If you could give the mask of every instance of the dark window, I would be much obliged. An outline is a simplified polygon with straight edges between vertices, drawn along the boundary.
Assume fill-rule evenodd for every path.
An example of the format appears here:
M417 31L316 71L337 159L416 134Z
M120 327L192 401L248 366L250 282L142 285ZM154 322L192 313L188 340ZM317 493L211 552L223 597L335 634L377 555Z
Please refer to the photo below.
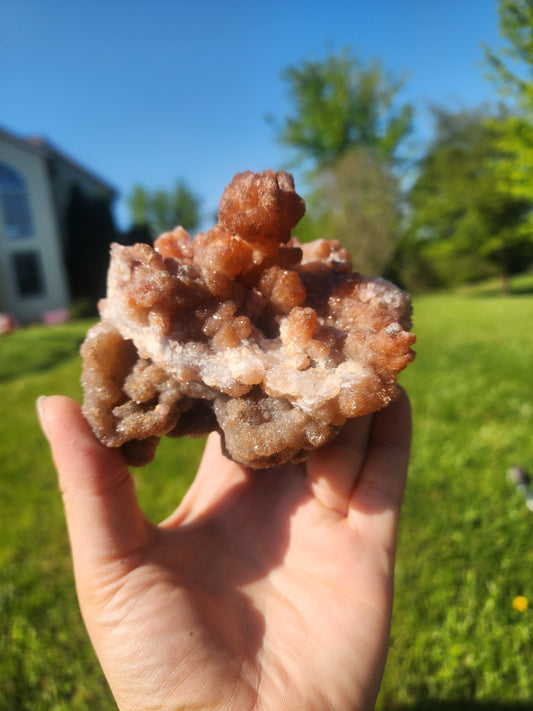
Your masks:
M41 261L38 253L34 251L27 251L13 254L12 259L17 288L19 296L26 297L41 296L44 292L44 280L42 270Z
M0 163L0 211L8 238L15 239L27 237L33 235L33 228L29 197L26 181L16 170L5 164Z

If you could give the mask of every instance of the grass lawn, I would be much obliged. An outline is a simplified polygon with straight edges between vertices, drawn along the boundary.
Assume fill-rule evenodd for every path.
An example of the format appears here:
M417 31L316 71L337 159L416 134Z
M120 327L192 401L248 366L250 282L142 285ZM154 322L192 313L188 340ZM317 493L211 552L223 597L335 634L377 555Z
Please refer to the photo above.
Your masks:
M533 279L521 279L513 296L501 298L489 287L421 297L414 300L418 358L401 377L412 398L415 424L412 464L402 523L397 566L396 602L389 661L377 709L381 711L525 710L533 705L533 515L506 479L507 468L518 463L533 472ZM89 324L80 322L60 326L27 328L0 338L0 711L74 711L115 709L82 625L76 603L62 509L51 461L33 409L37 395L59 392L80 398L78 347ZM153 464L135 473L140 499L147 514L157 521L165 517L185 490L199 458L203 443L193 440L164 441ZM522 613L511 604L518 594L528 598L531 607Z
M413 456L402 523L397 570L397 592L390 657L378 709L526 709L533 705L533 515L506 479L507 468L518 463L533 473L533 295L527 293L522 279L520 295L504 298L482 291L428 296L415 300L415 330L418 334L417 359L401 378L412 399L414 418ZM517 595L527 596L531 607L521 614L511 604ZM439 707L436 702L444 700L450 705Z

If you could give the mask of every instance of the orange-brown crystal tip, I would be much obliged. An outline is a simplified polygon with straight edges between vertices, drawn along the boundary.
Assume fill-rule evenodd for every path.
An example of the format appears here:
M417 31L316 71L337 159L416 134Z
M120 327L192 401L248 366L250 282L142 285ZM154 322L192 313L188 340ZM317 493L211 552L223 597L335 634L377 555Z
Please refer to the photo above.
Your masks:
M262 240L275 240L281 243L287 242L291 235L291 230L305 214L305 203L295 190L294 181L291 175L283 171L276 172L269 170L261 173L255 173L248 171L236 174L231 182L226 188L221 199L218 213L219 223L229 231L250 242L256 242Z

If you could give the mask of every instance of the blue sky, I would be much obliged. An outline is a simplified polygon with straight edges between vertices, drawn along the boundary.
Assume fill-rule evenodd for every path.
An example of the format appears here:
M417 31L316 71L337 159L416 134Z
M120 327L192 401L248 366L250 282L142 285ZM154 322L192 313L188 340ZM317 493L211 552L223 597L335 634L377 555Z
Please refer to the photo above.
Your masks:
M482 41L494 47L500 45L496 0L272 0L268 2L193 0L0 0L0 125L20 135L42 135L115 186L123 197L116 207L120 227L129 226L124 198L135 184L169 189L180 177L202 198L203 212L210 217L215 212L220 194L235 172L281 167L290 156L276 141L275 131L265 118L269 113L280 123L288 110L287 88L280 76L284 68L349 45L364 61L379 57L390 72L407 77L401 99L412 102L416 110L416 139L422 141L430 135L429 103L459 109L497 100L494 88L484 77Z

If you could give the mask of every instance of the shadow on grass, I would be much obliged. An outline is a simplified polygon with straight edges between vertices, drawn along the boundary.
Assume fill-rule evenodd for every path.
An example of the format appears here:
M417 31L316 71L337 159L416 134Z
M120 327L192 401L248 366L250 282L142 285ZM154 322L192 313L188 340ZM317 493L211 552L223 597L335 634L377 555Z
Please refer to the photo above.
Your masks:
M530 711L533 707L533 701L510 701L506 702L486 700L487 701L465 700L438 700L428 699L409 705L391 706L387 711L526 711Z
M525 284L523 285L516 285L511 288L510 292L511 296L529 296L533 295L533 286Z
M66 343L63 348L59 343L55 348L49 350L40 356L35 357L14 359L11 363L6 364L4 363L0 364L0 383L7 382L20 377L35 373L43 372L59 364L64 361L75 357L77 353L77 349Z
M67 360L77 356L81 344L84 338L84 333L66 329L38 328L34 327L27 330L23 329L19 331L0 336L0 383L7 382L22 376L43 372Z
M507 285L508 289L507 293L502 292L501 285L499 281L493 279L477 283L463 284L456 287L457 292L465 296L469 296L477 298L514 297L529 297L533 295L533 272L511 276Z
M512 298L531 297L533 294L533 285L525 284L518 284L514 285L511 285L507 293L503 293L499 287L490 285L481 287L462 287L458 288L458 292L466 296L480 299L491 298Z
M515 287L510 289L508 293L503 293L497 289L482 290L468 295L481 299L488 298L500 298L504 299L509 298L515 298L519 299L525 297L531 297L533 294L533 289L526 287L521 288Z

